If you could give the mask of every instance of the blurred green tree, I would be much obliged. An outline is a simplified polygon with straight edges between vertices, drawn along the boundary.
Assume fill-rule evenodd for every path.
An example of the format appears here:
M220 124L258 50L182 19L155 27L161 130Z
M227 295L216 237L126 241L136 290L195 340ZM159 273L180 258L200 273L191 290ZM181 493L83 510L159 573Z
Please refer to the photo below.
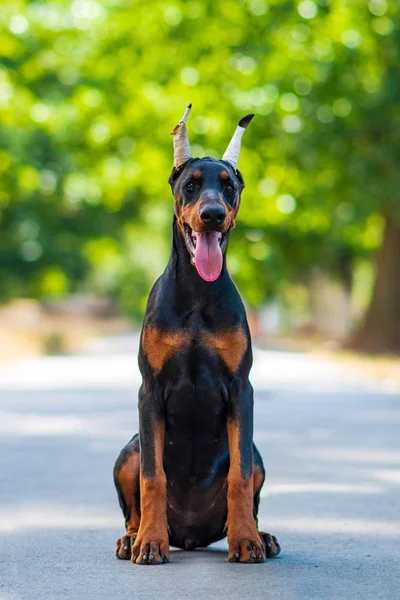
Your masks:
M283 282L304 280L316 264L350 286L354 262L380 249L374 295L364 324L354 342L366 350L400 350L399 183L397 130L399 121L400 5L382 0L301 0L228 0L224 3L170 0L147 3L125 0L60 0L56 2L4 0L0 8L0 172L0 294L3 299L17 295L58 295L78 289L90 288L119 300L134 316L142 313L150 284L163 268L168 251L172 206L166 181L172 164L172 143L168 134L189 100L195 105L189 131L195 155L221 156L239 117L252 110L258 116L246 135L240 165L247 183L237 228L231 244L229 266L249 305L256 307L280 293Z

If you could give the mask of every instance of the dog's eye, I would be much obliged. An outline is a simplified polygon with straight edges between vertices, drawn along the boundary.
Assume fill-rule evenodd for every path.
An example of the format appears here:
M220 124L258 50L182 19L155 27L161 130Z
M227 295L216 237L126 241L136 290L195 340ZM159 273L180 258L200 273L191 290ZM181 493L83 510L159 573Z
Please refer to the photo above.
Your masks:
M228 192L229 193L230 193L234 191L234 188L232 184L228 183L227 182L224 186L224 190Z
M186 184L186 189L189 191L193 191L197 189L197 184L194 182L188 182L190 183Z

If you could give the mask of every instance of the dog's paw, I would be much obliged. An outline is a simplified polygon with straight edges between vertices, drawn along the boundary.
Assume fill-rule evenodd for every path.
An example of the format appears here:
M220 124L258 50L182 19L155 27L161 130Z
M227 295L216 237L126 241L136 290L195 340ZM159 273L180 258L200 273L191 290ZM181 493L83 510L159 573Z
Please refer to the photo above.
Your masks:
M132 548L131 560L136 564L145 565L152 565L165 563L169 562L169 545L168 541L148 541L150 542L143 541L144 538L139 539L139 536L135 542L134 546Z
M228 539L228 547L229 545L228 558L229 562L235 562L248 564L257 563L261 563L265 561L266 557L265 545L256 531L257 535L249 536L245 539L235 538L237 539Z
M132 548L134 544L136 539L136 535L130 536L126 535L121 538L117 540L115 554L118 559L125 560L130 560L131 556Z
M281 551L281 547L276 537L268 533L263 532L259 532L261 539L265 546L265 550L266 558L273 558L279 555Z

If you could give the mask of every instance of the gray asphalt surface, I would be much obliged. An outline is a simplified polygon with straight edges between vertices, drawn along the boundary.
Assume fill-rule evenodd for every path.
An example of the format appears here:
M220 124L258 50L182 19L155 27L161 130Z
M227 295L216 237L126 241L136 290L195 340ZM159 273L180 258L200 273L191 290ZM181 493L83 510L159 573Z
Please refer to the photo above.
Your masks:
M378 383L357 379L328 363L303 355L256 350L253 380L256 393L255 440L263 456L268 475L261 503L261 527L277 535L284 550L279 558L260 565L229 565L225 541L195 552L172 551L171 564L149 568L118 560L113 555L115 541L123 531L123 522L112 480L112 466L119 450L137 429L137 390L139 382L135 353L136 339L128 338L96 344L89 355L20 361L0 367L0 598L9 600L36 599L182 598L323 599L400 599L400 395L391 382Z

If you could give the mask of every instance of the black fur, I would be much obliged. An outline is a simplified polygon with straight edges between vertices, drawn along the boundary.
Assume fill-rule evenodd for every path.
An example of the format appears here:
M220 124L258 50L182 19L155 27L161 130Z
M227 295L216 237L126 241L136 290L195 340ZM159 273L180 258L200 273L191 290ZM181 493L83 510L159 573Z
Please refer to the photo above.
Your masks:
M168 518L171 545L188 549L209 544L224 537L227 514L227 476L230 467L226 418L231 417L239 422L242 442L240 446L242 475L250 478L254 463L265 478L261 456L253 444L253 391L248 377L252 362L251 341L244 307L238 292L227 271L225 255L221 274L212 284L201 279L193 265L176 217L174 216L172 250L168 265L150 293L143 326L172 334L185 331L191 341L168 359L158 374L154 371L141 344L139 355L139 364L143 382L139 396L140 426L140 451L135 436L122 452L116 464L115 477L121 506L126 518L126 501L118 481L118 470L131 452L141 452L142 470L146 477L154 476L154 423L158 420L165 421L164 469L167 478ZM206 158L189 160L181 169L172 171L169 181L174 195L182 206L219 195L227 207L238 207L244 184L242 176L226 162ZM221 357L201 342L203 332L218 336L233 329L243 329L247 338L247 348L236 372L232 373ZM196 169L202 171L193 191L186 187ZM254 515L257 515L261 483L254 496ZM229 186L220 176L222 170L229 173Z

